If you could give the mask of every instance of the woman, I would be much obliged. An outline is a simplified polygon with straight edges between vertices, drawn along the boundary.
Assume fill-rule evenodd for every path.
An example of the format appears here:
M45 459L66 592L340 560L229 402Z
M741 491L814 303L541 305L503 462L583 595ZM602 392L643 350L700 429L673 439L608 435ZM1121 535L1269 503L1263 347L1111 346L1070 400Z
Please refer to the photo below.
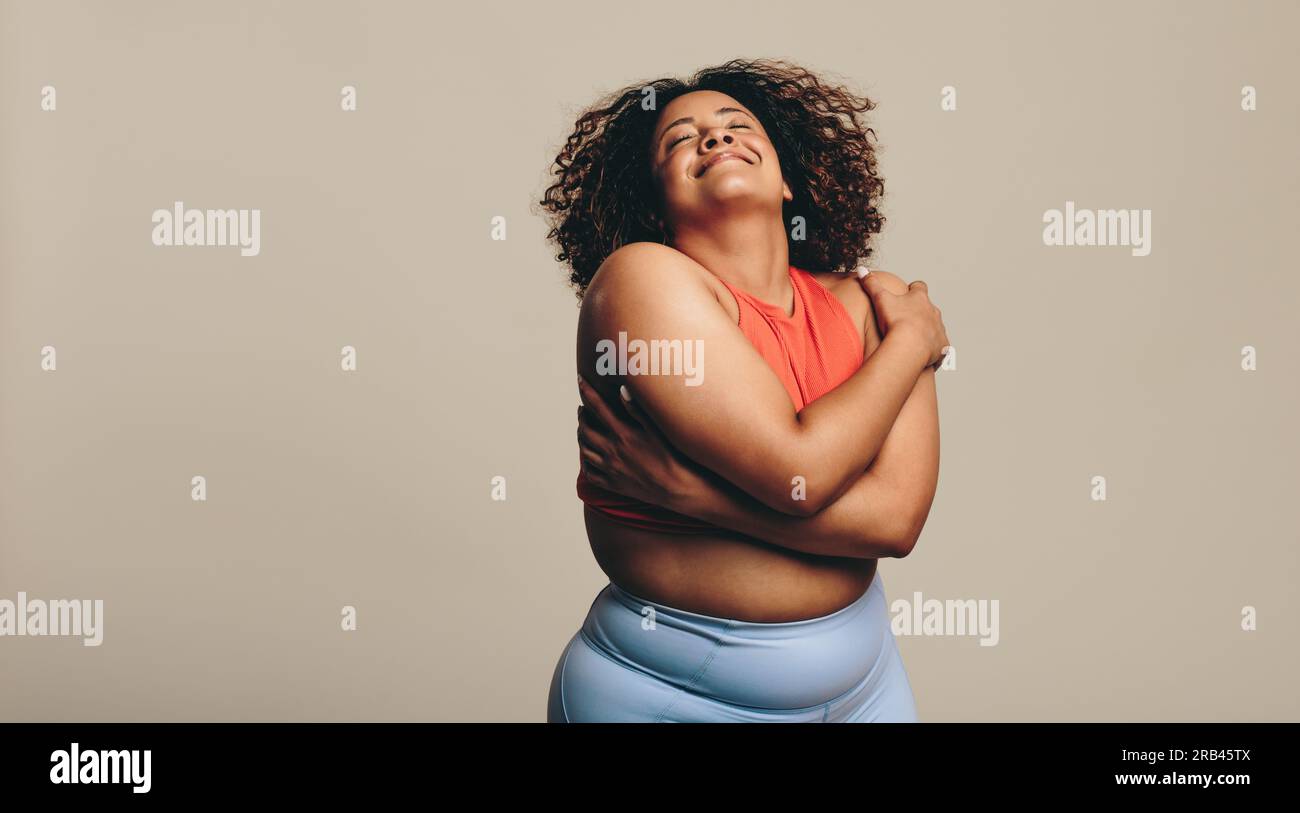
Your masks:
M680 82L671 78L629 87L583 115L555 163L557 179L541 202L554 217L552 232L582 304L577 337L581 458L578 486L593 554L610 580L558 660L549 693L549 721L916 721L911 690L889 627L877 558L907 556L921 532L938 483L938 426L934 371L949 341L925 284L874 271L860 283L852 274L884 221L875 208L883 191L870 135L859 116L874 104L787 62L734 60Z

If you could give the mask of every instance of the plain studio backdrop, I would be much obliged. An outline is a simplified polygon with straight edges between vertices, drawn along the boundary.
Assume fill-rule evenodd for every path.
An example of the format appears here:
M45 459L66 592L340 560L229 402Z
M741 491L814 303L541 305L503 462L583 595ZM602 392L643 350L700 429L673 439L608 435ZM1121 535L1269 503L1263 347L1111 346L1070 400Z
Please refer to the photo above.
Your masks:
M998 644L983 647L976 636L899 636L922 720L1300 720L1297 309L1300 298L1293 238L1300 211L1295 3L565 3L3 3L0 20L0 598L104 600L103 645L56 637L0 637L0 720L542 720L554 662L606 581L589 553L576 492L574 336L578 306L532 206L578 113L606 91L743 57L789 58L872 97L886 192L878 266L929 285L957 350L957 369L939 372L942 467L934 508L914 554L880 565L890 599L999 601ZM261 253L244 258L236 247L155 247L150 215L179 201L188 208L261 210ZM1151 210L1151 250L1044 245L1043 214L1070 201L1078 208ZM192 477L206 477L207 500L191 500ZM357 370L341 369L342 347L356 348ZM340 109L343 87L356 88L356 111ZM1256 88L1257 110L1242 110L1243 86ZM341 629L343 607L356 608L357 630ZM507 478L505 501L490 498L496 476ZM44 347L56 348L57 369L42 370ZM943 88L955 88L957 109L942 110ZM1106 500L1093 500L1093 477L1105 477ZM1257 352L1257 370L1241 369L1246 346Z

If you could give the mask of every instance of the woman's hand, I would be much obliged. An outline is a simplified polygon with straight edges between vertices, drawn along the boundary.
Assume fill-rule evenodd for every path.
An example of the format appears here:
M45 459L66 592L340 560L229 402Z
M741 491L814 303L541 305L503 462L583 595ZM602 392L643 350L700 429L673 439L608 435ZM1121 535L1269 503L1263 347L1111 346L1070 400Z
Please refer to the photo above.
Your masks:
M892 292L880 273L872 273L864 267L858 271L859 282L871 300L878 327L883 334L887 335L898 328L914 336L929 352L928 367L942 362L950 346L940 309L930 302L927 283L918 280L908 284L906 291L900 294Z
M673 510L681 506L685 496L702 491L705 482L701 468L676 450L641 407L633 403L626 387L620 387L622 405L620 409L612 409L598 392L580 375L578 380L583 406L578 408L579 426L580 461L587 478L596 485L616 493Z

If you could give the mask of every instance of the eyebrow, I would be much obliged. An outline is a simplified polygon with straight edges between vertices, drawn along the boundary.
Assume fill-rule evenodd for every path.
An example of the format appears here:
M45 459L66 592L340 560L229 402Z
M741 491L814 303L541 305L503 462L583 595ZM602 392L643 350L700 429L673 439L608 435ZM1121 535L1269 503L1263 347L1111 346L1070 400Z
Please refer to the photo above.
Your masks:
M687 123L691 123L695 121L694 117L689 116L676 119L663 129L656 140L656 144L660 144L667 132L680 124ZM715 111L715 115L721 115L732 112L744 114L752 119L754 117L746 111L735 107L723 106Z

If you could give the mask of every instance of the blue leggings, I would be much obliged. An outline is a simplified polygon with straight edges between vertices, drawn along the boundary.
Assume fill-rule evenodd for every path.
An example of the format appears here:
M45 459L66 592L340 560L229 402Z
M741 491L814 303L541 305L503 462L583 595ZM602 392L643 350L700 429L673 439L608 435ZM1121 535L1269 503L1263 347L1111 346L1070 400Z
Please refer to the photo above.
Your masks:
M883 584L878 570L868 590L854 603L831 614L807 620L776 623L749 622L695 614L634 596L611 582L596 597L579 631L570 639L554 670L548 701L548 722L918 722L909 681L890 627Z

